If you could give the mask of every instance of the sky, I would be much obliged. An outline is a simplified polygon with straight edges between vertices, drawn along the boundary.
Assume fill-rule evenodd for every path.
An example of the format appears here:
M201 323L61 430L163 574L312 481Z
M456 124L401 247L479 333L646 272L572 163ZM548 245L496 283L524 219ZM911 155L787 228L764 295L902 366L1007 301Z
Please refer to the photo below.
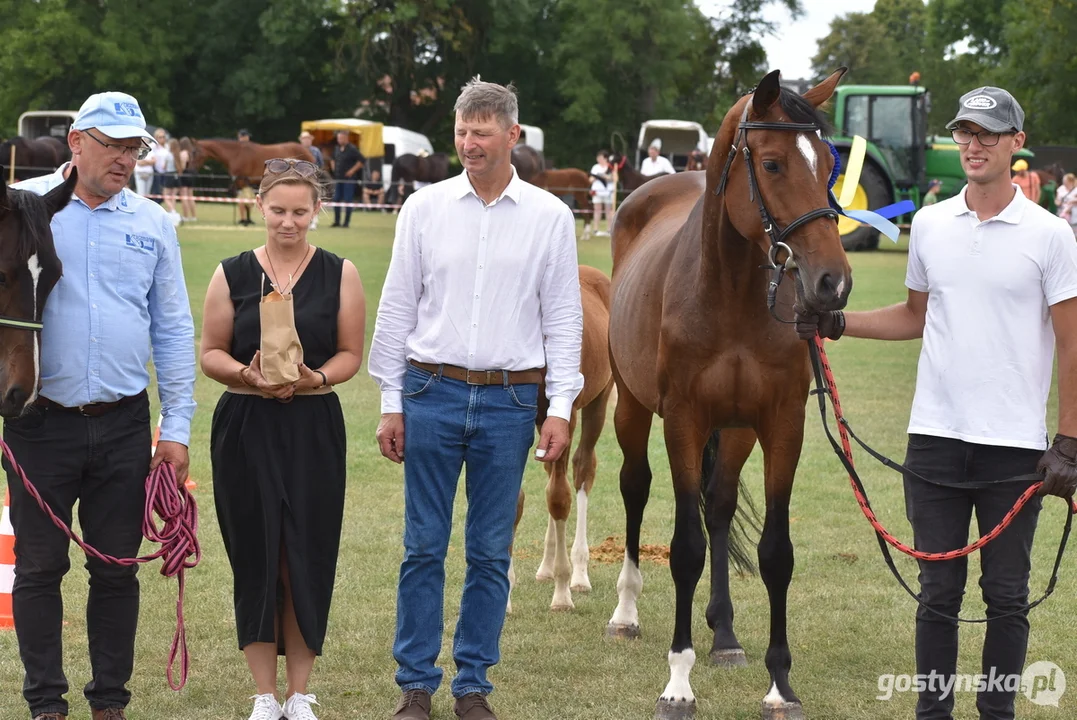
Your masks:
M770 70L779 69L784 79L792 80L811 77L811 58L817 53L816 41L829 33L829 24L834 17L851 12L870 12L874 5L874 0L800 0L805 13L795 22L784 7L768 6L763 13L765 17L776 24L777 30L773 36L764 37L761 42L767 53ZM727 11L729 0L697 0L699 6L706 15L715 16Z

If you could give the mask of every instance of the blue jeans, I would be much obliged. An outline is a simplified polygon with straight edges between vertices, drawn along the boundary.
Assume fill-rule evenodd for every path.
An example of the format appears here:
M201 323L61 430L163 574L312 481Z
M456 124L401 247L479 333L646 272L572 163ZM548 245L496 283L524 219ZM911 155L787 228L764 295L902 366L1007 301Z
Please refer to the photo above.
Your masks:
M352 203L353 201L356 189L356 182L352 179L344 179L335 181L333 202ZM345 219L343 225L345 227L349 225L353 207L342 208L345 210ZM334 207L334 224L340 225L341 207Z
M398 665L396 681L402 690L423 689L433 694L441 683L443 671L435 666L443 636L444 563L451 532L454 499L462 466L466 463L466 494L468 505L465 527L466 576L452 651L458 671L451 685L455 697L475 692L487 695L493 688L486 676L487 669L499 662L499 643L509 592L508 570L517 499L534 434L538 389L536 384L478 386L432 374L409 365L404 383L405 460L404 464L405 502L404 560L401 564L397 603L397 628L393 651Z

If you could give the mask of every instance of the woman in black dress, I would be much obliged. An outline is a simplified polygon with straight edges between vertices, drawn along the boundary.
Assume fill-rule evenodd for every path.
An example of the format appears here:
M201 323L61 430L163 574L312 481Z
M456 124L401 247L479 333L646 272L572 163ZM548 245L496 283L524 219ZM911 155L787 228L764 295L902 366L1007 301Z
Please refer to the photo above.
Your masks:
M359 275L353 263L307 243L307 230L320 205L322 186L311 162L290 160L268 160L257 198L268 231L265 245L221 262L210 283L205 302L201 357L202 372L229 388L217 404L212 423L211 452L216 510L234 577L234 601L239 644L246 657L257 690L251 720L316 720L306 685L316 656L321 654L333 588L342 521L346 475L346 433L340 402L332 387L356 375L363 355L365 300ZM292 294L296 329L305 355L296 383L271 386L261 374L259 302L272 289ZM283 707L276 698L277 655L285 655L288 686Z

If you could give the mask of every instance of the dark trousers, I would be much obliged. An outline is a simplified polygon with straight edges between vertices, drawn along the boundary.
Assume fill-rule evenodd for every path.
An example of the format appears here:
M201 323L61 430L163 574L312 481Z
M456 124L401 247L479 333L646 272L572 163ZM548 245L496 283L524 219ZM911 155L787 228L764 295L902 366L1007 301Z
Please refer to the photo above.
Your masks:
M26 474L56 515L70 527L74 503L79 501L79 522L84 540L104 553L123 558L136 556L142 540L141 528L151 444L149 404L145 393L140 398L93 419L67 411L32 407L24 417L4 422L4 439ZM39 508L5 460L11 499L10 513L15 535L15 571L13 611L20 654L25 669L24 692L31 714L68 713L68 683L62 667L61 631L63 616L61 580L69 569L69 540ZM83 691L92 708L126 707L131 697L125 686L132 672L140 590L135 567L121 567L87 559L86 566L90 576L86 617L92 678Z
M349 179L344 179L335 181L334 194L334 202L352 203L356 189L356 182ZM349 207L346 208L334 207L334 225L340 225L341 209L345 210L345 218L343 226L348 227L353 208Z
M1009 527L980 550L981 574L980 587L987 610L988 621L982 656L983 675L1022 674L1030 630L1026 612L1001 619L997 616L1019 609L1028 602L1031 549L1042 499L1034 497L1015 518ZM975 512L979 536L987 533L999 523L1028 485L1023 483L1003 483L980 490L937 486L908 475L904 479L907 515L913 529L916 549L929 552L945 552L967 545L970 522ZM994 482L1034 472L1043 451L974 444L952 439L921 435L910 435L905 466L927 479L956 484ZM918 606L915 638L917 674L928 675L933 672L948 678L957 672L958 623ZM967 577L967 558L942 561L919 561L920 598L927 606L947 615L959 615ZM976 701L981 720L1009 720L1013 718L1015 693L995 686L979 693ZM954 701L952 692L945 697L937 685L920 693L916 711L917 720L951 720Z

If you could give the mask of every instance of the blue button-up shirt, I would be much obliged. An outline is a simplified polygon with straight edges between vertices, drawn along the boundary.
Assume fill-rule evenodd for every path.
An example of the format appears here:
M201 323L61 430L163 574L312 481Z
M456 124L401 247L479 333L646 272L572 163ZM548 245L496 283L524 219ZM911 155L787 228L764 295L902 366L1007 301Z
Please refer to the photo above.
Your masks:
M63 264L63 275L51 293L44 308L41 354L41 395L70 408L96 402L110 402L140 393L149 385L148 363L152 356L156 370L163 417L160 440L189 444L190 426L194 411L195 358L194 329L175 229L163 208L126 188L93 210L76 196L51 221L56 251ZM65 163L56 173L18 183L13 187L43 194L64 182Z

